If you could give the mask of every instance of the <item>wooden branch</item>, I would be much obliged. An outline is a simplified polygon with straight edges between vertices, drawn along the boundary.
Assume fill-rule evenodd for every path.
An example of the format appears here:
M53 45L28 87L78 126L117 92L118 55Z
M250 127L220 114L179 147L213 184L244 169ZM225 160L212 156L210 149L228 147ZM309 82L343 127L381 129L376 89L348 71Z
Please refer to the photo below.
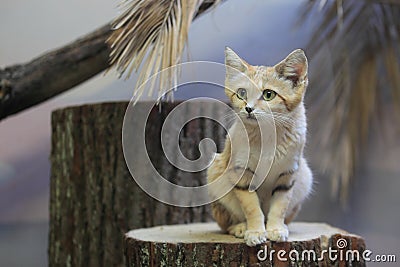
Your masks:
M110 47L106 42L112 32L110 24L107 24L78 40L59 49L47 53L25 64L20 64L0 69L0 120L47 100L83 82L99 73L109 67L109 61ZM195 18L209 10L214 1L205 1L200 7Z
M94 76L108 67L108 62L109 48L106 41L111 32L111 25L105 25L92 33L66 46L43 55L27 63L0 69L0 120L8 116L40 103L69 89Z
M365 247L365 242L361 237L350 234L340 229L332 227L326 224L316 223L297 223L289 224L290 237L288 242L270 242L254 247L248 247L243 240L221 233L216 223L202 223L183 225L163 226L130 231L125 236L125 248L126 266L142 267L147 266L258 266L366 266L365 260L361 257ZM359 259L350 257L359 253ZM333 253L329 254L329 247Z

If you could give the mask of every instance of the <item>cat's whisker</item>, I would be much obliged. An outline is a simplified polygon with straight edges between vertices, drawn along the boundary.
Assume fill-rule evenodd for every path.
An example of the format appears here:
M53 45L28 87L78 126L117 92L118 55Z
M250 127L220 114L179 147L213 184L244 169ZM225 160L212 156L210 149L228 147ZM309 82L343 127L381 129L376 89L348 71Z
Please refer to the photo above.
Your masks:
M276 126L280 128L292 127L296 125L296 121L290 117L276 114L266 113L257 112L255 114L258 120L263 121L268 121L272 119L273 119Z
M278 114L273 114L274 118L275 118L282 121L289 123L293 125L296 123L296 120L286 115Z
M282 125L288 126L292 127L295 126L295 122L287 120L280 118L275 117L274 120L275 118L275 122L276 121Z
M230 118L236 118L237 115L235 114L237 113L231 112L229 113L228 113L222 116L223 119Z
M224 114L226 115L222 116L222 120L227 120L225 121L231 122L237 119L238 115L235 113L227 113L229 114Z

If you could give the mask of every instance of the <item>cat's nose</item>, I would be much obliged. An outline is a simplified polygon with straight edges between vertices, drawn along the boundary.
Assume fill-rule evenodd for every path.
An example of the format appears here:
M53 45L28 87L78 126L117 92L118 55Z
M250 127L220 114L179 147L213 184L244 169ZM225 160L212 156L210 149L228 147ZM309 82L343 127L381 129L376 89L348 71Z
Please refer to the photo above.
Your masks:
M245 109L249 114L255 109L248 106L246 106Z

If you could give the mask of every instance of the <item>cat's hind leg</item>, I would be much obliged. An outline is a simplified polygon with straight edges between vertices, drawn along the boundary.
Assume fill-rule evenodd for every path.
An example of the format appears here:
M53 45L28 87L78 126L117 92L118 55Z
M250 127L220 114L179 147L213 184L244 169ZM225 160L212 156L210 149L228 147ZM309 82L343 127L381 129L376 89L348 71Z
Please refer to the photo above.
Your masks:
M229 227L233 224L234 224L234 219L231 214L219 201L216 201L212 203L211 204L212 215L215 220L223 232L228 232Z
M234 235L236 237L240 238L244 238L245 233L247 229L247 224L244 222L240 223L234 225L231 225L228 229L229 234Z

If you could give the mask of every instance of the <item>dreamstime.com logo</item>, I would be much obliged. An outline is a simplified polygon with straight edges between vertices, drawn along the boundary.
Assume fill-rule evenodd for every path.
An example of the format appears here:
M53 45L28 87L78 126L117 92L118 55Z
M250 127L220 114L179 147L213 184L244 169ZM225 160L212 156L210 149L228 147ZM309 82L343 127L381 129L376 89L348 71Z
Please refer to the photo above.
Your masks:
M281 262L323 262L327 260L334 262L338 261L343 262L358 262L362 261L367 262L396 262L396 255L391 254L381 255L373 255L372 251L367 249L361 252L357 250L353 250L347 249L348 243L346 239L341 238L336 241L336 248L329 247L326 249L322 250L318 253L314 250L304 250L300 252L293 249L289 251L283 250L273 250L275 249L268 250L268 247L265 245L263 249L260 249L257 253L257 257L259 261L264 261L268 260L272 262L274 258Z
M247 152L248 160L250 153L248 135L245 127L232 108L225 103L216 99L202 97L190 99L179 104L168 114L163 123L161 131L161 140L154 140L159 137L147 136L146 128L149 122L149 115L168 92L180 89L188 85L219 87L219 91L224 89L226 65L213 62L189 62L172 67L179 71L179 76L174 79L175 88L169 88L161 91L152 88L154 84L160 84L156 81L169 74L174 73L174 69L166 69L156 74L140 87L128 105L123 122L122 137L123 153L129 170L136 183L150 196L164 203L180 207L195 207L208 204L224 196L234 187L233 183L228 186L221 179L217 179L211 183L193 187L174 184L161 175L151 161L146 145L146 140L152 139L155 143L161 141L162 150L170 165L181 171L194 173L206 170L214 160L217 146L211 138L205 138L199 142L198 148L200 152L200 157L194 160L187 159L181 151L180 142L181 130L191 121L199 118L203 118L211 120L218 124L229 134L229 124L237 120L236 126L241 132L241 155ZM275 126L272 114L269 110L268 119L262 121L268 127L259 127L261 134L261 153L258 160L263 164L258 164L255 170L255 174L249 188L255 190L260 186L270 170L275 152L276 138ZM208 193L208 187L218 188L218 193L211 198ZM233 68L229 73L236 72L243 77L248 78ZM187 115L188 106L190 106L191 113ZM235 147L231 147L231 153L235 153ZM253 82L249 78L249 84ZM220 110L214 113L213 110ZM140 103L136 103L140 98Z

